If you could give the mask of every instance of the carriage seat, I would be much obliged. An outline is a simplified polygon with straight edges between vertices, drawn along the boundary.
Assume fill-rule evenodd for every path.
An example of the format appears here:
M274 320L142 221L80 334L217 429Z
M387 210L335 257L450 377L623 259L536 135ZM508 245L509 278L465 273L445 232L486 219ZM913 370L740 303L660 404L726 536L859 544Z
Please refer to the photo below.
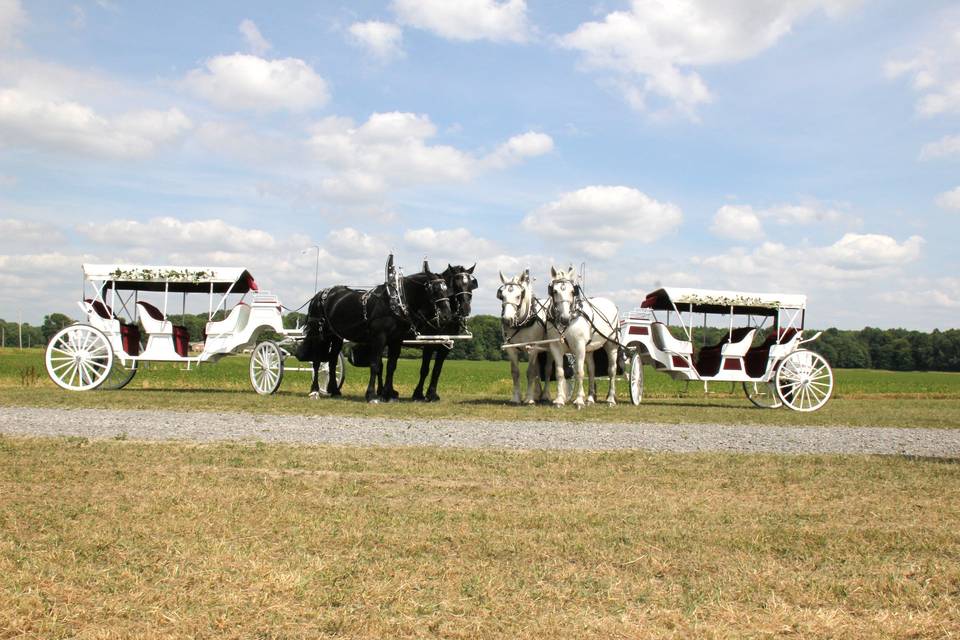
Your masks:
M231 310L227 317L220 321L211 321L206 324L205 332L208 337L215 337L219 336L239 333L245 328L250 316L250 307L247 303L240 302Z
M136 324L126 322L115 316L109 306L96 299L85 299L81 305L87 315L88 323L109 335L119 333L121 337L121 342L123 349L128 355L137 356L140 351L140 330Z
M187 357L189 349L189 331L185 326L176 325L165 319L163 313L152 304L138 300L137 305L141 308L140 320L149 335L172 335L175 350L181 357Z
M701 349L696 361L696 369L701 376L713 376L717 374L725 357L742 358L750 348L756 332L756 328L748 327L739 327L726 335L718 344Z
M651 324L652 330L652 335L654 343L659 350L682 355L691 356L693 352L692 342L676 339L670 332L669 328L663 322L655 322Z
M745 366L747 374L754 378L762 377L766 371L770 349L777 344L787 344L795 338L798 332L797 328L789 328L776 331L771 331L762 344L752 348L746 353L745 360Z

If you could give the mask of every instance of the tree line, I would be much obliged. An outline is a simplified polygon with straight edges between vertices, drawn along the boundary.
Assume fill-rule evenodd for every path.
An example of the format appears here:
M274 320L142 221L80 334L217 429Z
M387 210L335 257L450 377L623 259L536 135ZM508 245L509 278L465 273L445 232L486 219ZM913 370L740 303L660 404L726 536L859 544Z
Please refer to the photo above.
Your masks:
M809 348L821 354L836 368L867 368L903 371L919 370L930 371L960 371L960 329L938 330L927 332L899 329L881 329L868 327L860 330L842 330L831 328L824 331L820 339L807 344ZM506 354L501 348L503 336L499 317L490 315L477 315L468 319L468 327L473 336L472 340L457 341L449 356L450 359L473 360L506 360ZM40 326L22 323L22 343L24 347L43 347L59 329L74 323L73 319L61 313L46 315ZM172 322L188 327L192 342L203 342L207 314L184 314L170 317ZM0 319L3 347L17 347L20 343L20 331L17 323ZM694 329L694 344L716 344L726 332L720 328L707 327ZM291 313L284 317L284 325L289 328L303 325L306 319L303 314ZM404 357L419 357L419 349L404 349ZM814 330L805 330L805 336L813 335Z

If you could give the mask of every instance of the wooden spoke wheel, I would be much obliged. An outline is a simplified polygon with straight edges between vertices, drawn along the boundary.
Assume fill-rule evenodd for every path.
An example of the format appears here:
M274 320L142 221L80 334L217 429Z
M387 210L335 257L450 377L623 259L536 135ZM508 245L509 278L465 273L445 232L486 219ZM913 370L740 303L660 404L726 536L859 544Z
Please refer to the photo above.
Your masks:
M283 355L277 343L272 341L265 341L258 344L254 349L250 360L249 371L251 384L257 393L263 395L270 395L276 392L282 381L284 370Z
M643 370L643 363L639 353L632 355L629 373L629 388L631 401L633 405L638 405L642 402L644 377Z
M833 388L833 377L831 368L825 359L817 353L807 350L797 350L785 357L779 366L775 378L776 391L783 404L795 411L808 412L816 411L824 405L831 396Z
M783 403L780 398L773 383L757 382L743 382L743 389L748 399L757 407L762 408L772 409L781 407Z
M45 355L45 364L49 376L61 388L72 391L82 391L94 389L101 385L109 376L114 363L114 354L109 341L103 333L91 326L78 324L63 329L53 336L47 347Z

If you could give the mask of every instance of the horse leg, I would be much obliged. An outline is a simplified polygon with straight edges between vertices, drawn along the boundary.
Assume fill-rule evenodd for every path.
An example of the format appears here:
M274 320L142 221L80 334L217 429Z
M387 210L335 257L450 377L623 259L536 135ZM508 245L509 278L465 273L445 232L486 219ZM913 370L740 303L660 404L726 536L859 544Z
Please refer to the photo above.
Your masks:
M545 353L544 379L539 379L540 370L538 366L536 370L537 380L538 386L542 384L542 388L539 400L540 403L548 404L551 403L551 397L549 383L549 374L554 362L552 352L548 350Z
M425 400L425 397L423 393L423 387L430 368L430 363L433 353L433 345L423 346L419 381L412 395L412 400L421 401Z
M382 362L382 355L384 339L381 335L376 335L368 346L370 349L370 375L365 397L367 403L375 403L379 402L379 394L377 391L377 383L381 380Z
M594 404L596 396L596 376L594 355L591 351L585 354L586 365L588 376L588 388L586 402L588 404Z
M507 355L510 362L511 370L511 374L513 385L513 394L511 400L511 404L521 404L520 385L519 380L520 376L519 363L519 354L517 353L517 349L506 349Z
M617 361L619 353L619 346L611 342L607 342L604 346L608 357L608 372L610 385L606 402L610 406L616 405L616 387Z
M557 396L553 403L555 407L563 407L566 401L565 380L563 366L563 354L564 350L560 343L550 343L550 351L554 361L557 389Z
M573 403L578 410L583 408L585 404L584 381L585 355L585 343L573 341L567 343L574 358L574 399Z
M394 375L402 345L402 341L398 340L388 344L387 367L385 382L382 394L382 398L385 402L389 402L398 398L399 394L394 390L393 385Z
M342 349L343 341L341 338L335 338L331 341L328 359L328 368L329 376L327 386L327 393L332 397L338 397L342 395L337 382L337 367L339 360L339 355Z
M309 398L314 399L319 399L319 387L318 374L321 361L317 359L311 361L313 376L309 394Z
M437 390L438 382L441 375L444 363L451 349L441 346L436 348L436 357L426 398L428 402L434 402L440 400Z

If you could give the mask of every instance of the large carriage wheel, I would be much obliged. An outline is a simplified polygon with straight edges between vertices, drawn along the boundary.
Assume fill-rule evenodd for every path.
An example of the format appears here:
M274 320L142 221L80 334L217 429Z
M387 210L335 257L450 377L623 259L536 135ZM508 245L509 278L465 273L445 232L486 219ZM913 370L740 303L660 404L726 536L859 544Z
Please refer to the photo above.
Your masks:
M284 371L283 358L280 347L274 341L265 341L258 344L254 349L250 360L249 371L251 384L257 393L263 395L270 395L276 392L281 383Z
M77 324L63 329L53 336L47 347L45 355L45 365L50 378L61 388L72 391L83 391L93 389L102 384L109 375L114 362L113 351L109 341L103 333L91 326Z
M772 409L781 407L783 403L780 398L773 383L761 382L743 382L743 388L747 398L756 406L760 408L767 408Z
M638 405L641 403L643 394L643 364L642 359L639 353L635 353L631 359L630 369L629 373L630 395L631 401L633 405Z
M775 378L776 391L783 403L791 409L804 412L814 411L822 407L830 397L833 387L833 376L830 366L822 356L809 350L797 350L785 357L779 366Z
M319 392L325 396L327 393L327 386L329 382L329 368L326 363L322 363L317 371ZM337 372L337 389L340 390L344 384L346 360L342 350L338 355Z
M118 390L123 388L131 381L138 371L138 360L132 360L129 367L124 366L120 358L114 357L113 364L107 377L99 387L100 390Z

